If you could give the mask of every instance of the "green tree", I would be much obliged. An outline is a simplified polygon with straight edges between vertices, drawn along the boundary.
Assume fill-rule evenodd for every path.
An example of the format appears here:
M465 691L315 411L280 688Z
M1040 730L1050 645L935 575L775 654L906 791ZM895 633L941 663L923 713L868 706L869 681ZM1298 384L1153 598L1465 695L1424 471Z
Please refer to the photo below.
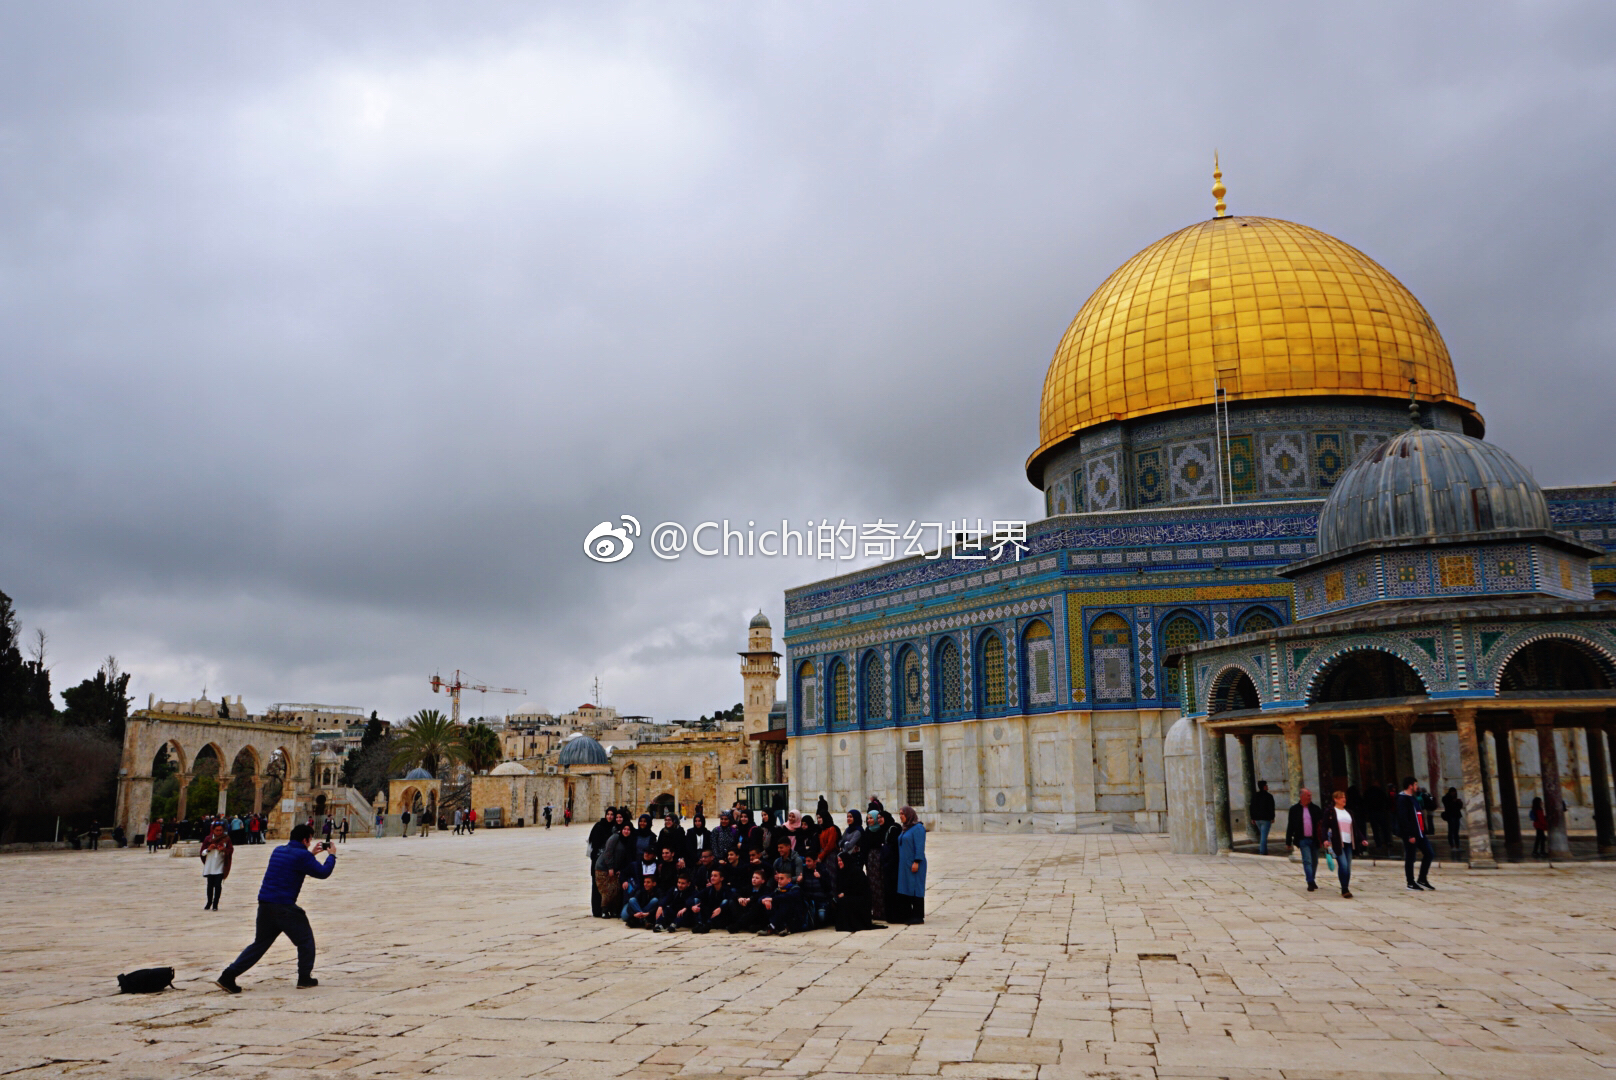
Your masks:
M412 716L397 737L390 763L392 769L404 769L418 765L436 776L442 763L461 761L461 752L457 726L437 709L425 709Z
M372 714L367 722L365 731L362 737L360 751L367 750L385 737L388 731L389 726L386 722L379 719L377 712L373 710Z
M66 705L62 720L71 725L102 731L121 745L131 699L127 692L131 674L120 672L116 657L108 655L93 679L84 679L78 686L62 690L61 695Z
M501 744L498 735L484 723L479 722L462 728L457 734L459 760L463 762L475 773L481 773L498 764L503 756Z

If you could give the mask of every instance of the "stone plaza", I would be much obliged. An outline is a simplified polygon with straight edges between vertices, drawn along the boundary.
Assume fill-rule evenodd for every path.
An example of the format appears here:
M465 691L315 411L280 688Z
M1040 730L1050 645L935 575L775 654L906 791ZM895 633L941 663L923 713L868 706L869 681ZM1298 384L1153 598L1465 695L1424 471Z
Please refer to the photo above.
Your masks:
M1543 864L1474 871L1446 861L1433 875L1437 893L1406 893L1400 864L1357 862L1353 900L1304 892L1300 869L1280 857L1170 855L1165 835L933 833L926 924L850 935L821 930L788 939L648 934L589 917L581 827L350 841L332 879L306 883L302 899L319 938L318 989L295 991L292 947L280 941L231 998L210 982L251 936L254 900L269 846L238 849L220 913L204 912L198 862L137 850L5 856L0 870L0 1077L559 1077L939 1076L996 1080L1074 1080L1079 1077L1604 1077L1616 1072L1616 863ZM114 974L150 964L177 968L176 988L155 996L119 996Z

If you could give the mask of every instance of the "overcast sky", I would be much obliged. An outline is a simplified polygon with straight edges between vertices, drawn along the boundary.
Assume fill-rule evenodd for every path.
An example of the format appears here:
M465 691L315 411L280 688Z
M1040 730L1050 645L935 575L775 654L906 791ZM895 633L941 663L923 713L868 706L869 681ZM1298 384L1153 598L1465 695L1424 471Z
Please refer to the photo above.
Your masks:
M1021 471L1036 442L1038 393L1055 344L1089 292L1138 248L1211 213L1210 157L1220 150L1232 212L1295 219L1343 237L1398 274L1432 312L1490 432L1548 485L1616 481L1608 421L1616 384L1612 194L1616 179L1616 4L1480 4L408 4L11 4L0 9L0 589L14 597L26 630L45 628L58 690L116 653L139 697L242 694L255 712L278 700L354 705L394 719L436 704L426 679L459 668L527 695L467 700L468 714L581 704L599 674L605 703L666 720L734 704L747 617L761 606L780 627L784 589L828 576L813 560L652 558L643 546L611 566L585 559L582 538L601 519L678 520L1037 518L1042 502Z

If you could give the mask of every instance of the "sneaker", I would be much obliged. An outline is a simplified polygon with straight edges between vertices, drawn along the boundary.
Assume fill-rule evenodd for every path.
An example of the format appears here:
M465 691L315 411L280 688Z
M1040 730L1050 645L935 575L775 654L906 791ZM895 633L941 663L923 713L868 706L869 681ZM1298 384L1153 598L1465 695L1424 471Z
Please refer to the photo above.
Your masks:
M654 924L650 927L653 933L661 933L665 932L665 928L660 924Z
M791 936L792 931L788 929L782 929L776 932L776 936L781 937Z
M319 983L318 979L311 976L309 977L299 977L296 984L298 989L318 987Z
M756 936L765 937L774 935L774 931L767 928L757 930Z
M1435 886L1426 880L1419 880L1417 883L1420 888L1430 891L1436 891Z
M243 991L236 982L234 978L226 974L221 974L221 976L215 980L215 984L228 993L233 994L238 994Z
M1405 886L1407 890L1419 892L1419 891L1423 891L1419 885L1414 882L1407 882Z
M1350 899L1354 897L1350 890L1344 888L1341 893L1342 897L1346 899Z

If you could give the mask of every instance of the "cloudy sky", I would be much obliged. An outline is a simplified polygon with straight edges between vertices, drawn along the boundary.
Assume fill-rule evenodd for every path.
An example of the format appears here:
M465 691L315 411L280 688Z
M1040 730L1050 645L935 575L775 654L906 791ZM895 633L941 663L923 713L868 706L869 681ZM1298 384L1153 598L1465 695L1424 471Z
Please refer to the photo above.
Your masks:
M1038 389L1055 343L1087 294L1139 247L1211 213L1210 156L1221 150L1232 211L1301 220L1360 246L1408 283L1435 316L1490 433L1550 484L1616 480L1607 419L1616 381L1611 191L1616 184L1616 5L786 4L386 5L9 5L0 10L0 589L15 598L26 630L45 628L58 689L115 653L144 697L240 692L255 711L277 700L357 705L396 718L434 704L427 677L457 668L527 695L468 700L469 713L580 704L598 673L607 704L667 719L735 703L745 619L760 606L780 625L783 589L827 576L812 560L630 558L598 566L581 552L589 527L628 512L643 522L1038 516L1040 501L1020 470L1036 439Z

